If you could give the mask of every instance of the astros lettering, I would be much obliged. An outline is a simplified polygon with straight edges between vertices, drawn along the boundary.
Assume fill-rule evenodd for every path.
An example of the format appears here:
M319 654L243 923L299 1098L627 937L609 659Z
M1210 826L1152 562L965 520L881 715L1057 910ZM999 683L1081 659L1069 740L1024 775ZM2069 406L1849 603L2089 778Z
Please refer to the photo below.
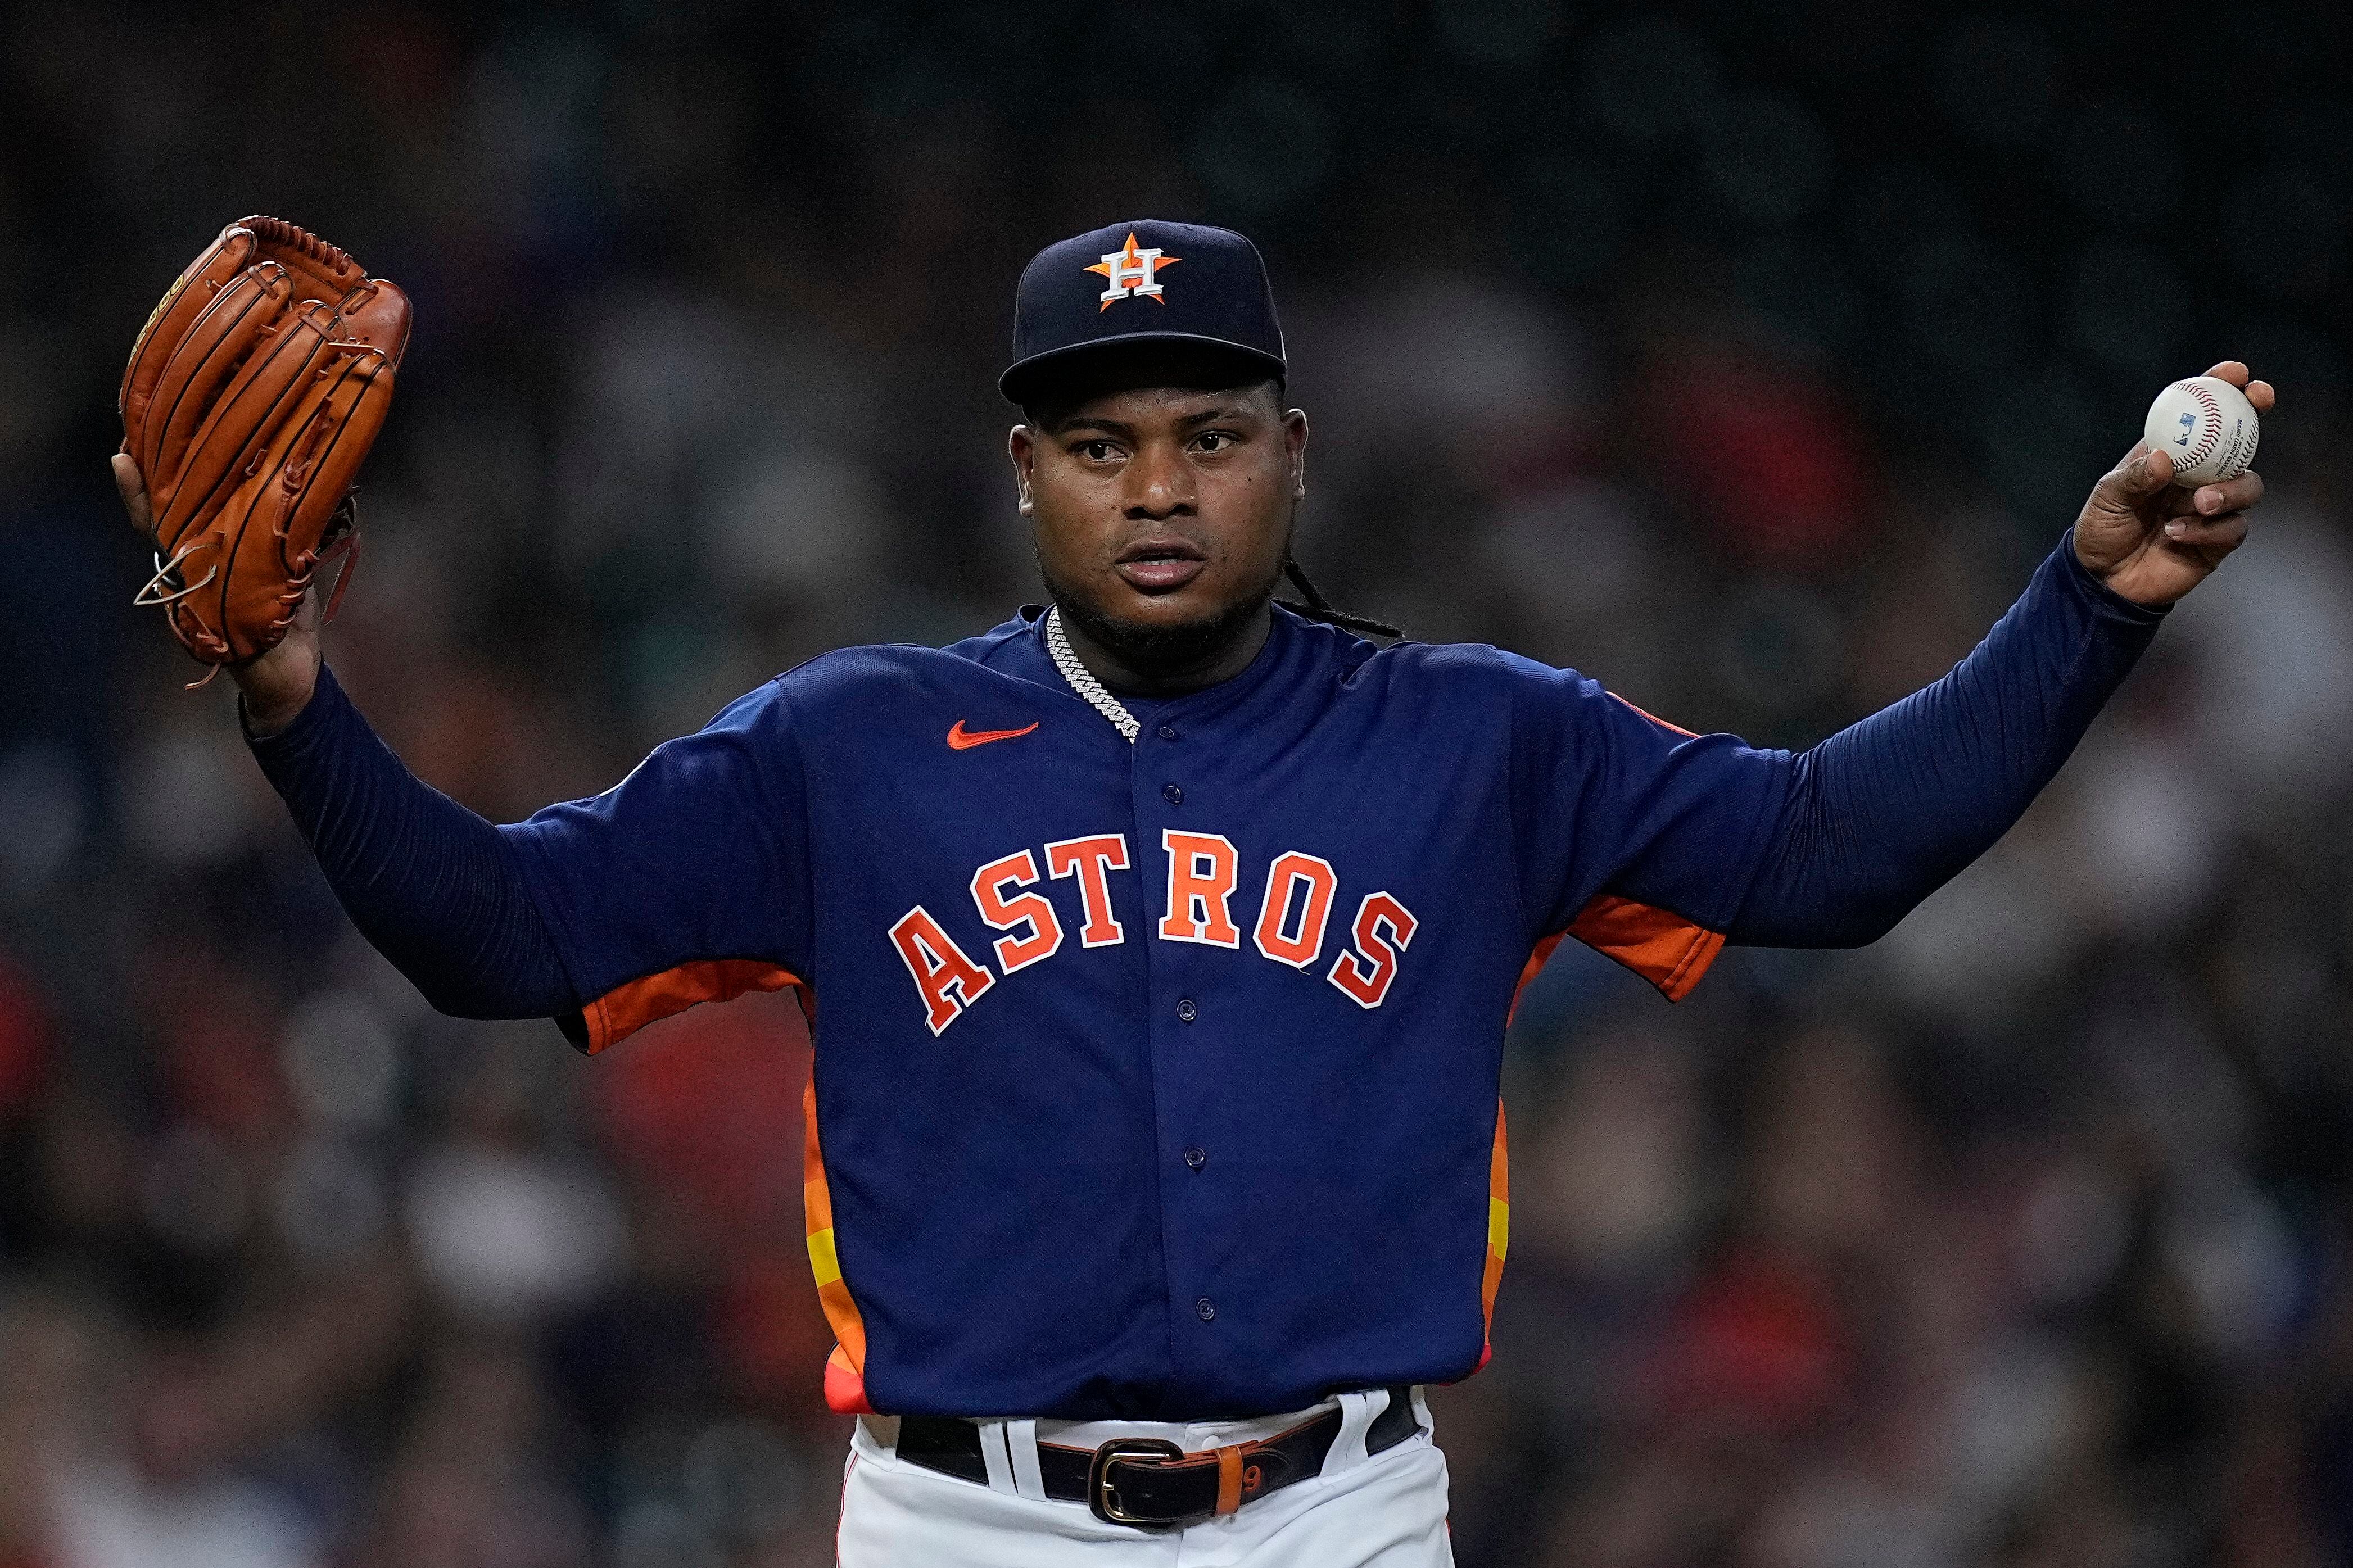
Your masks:
M889 935L920 996L931 1033L940 1035L998 982L1058 953L1066 939L1061 917L1041 889L1039 858L1025 847L983 864L972 876L968 890L980 921L1000 934L987 945L997 967L969 954L925 907L919 903L892 925ZM1233 844L1222 835L1169 830L1162 832L1166 880L1163 913L1153 932L1161 941L1240 950L1244 937L1233 906L1240 888L1240 858ZM1340 881L1330 862L1302 850L1277 854L1253 887L1261 895L1249 938L1262 957L1307 972L1319 966ZM1324 978L1361 1008L1377 1008L1386 998L1419 922L1394 894L1383 890L1366 893ZM1076 884L1082 947L1113 946L1127 941L1126 930L1113 914L1110 876L1133 868L1125 835L1112 832L1043 844L1044 877Z

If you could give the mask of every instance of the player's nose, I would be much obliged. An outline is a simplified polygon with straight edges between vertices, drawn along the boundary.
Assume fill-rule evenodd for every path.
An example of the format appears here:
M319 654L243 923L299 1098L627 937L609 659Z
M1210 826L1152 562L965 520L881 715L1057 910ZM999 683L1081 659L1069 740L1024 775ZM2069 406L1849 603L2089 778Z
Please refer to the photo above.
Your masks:
M1181 515L1192 515L1196 509L1196 493L1191 470L1180 453L1159 442L1147 442L1126 467L1123 477L1127 480L1124 511L1130 520L1156 520Z

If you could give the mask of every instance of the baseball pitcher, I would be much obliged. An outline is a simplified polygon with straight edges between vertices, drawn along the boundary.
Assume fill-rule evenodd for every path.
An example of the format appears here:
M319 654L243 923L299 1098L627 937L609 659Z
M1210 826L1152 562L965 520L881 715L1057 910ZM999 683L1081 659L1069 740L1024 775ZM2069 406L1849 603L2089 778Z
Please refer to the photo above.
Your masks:
M807 1249L835 1338L826 1397L856 1416L839 1547L841 1563L1423 1568L1449 1563L1446 1470L1420 1390L1479 1369L1510 1236L1501 1047L1516 994L1564 938L1589 944L1681 999L1728 942L1828 947L1870 942L2000 837L2052 777L2178 601L2243 540L2259 478L2179 488L2166 453L2138 446L2105 477L2016 604L1969 657L1936 683L1798 755L1675 728L1582 677L1487 647L1379 640L1314 593L1290 553L1307 476L1308 416L1285 402L1286 350L1259 252L1231 231L1138 219L1051 245L1021 275L1005 393L1021 410L1008 454L1050 601L946 649L877 646L830 652L765 683L599 795L494 826L417 781L377 739L324 666L310 597L262 652L218 633L252 748L358 928L445 1013L553 1020L588 1053L694 1004L790 986L809 1013L817 1048L806 1117ZM133 521L154 531L138 450L115 460ZM2234 362L2211 370L2266 410L2274 395ZM172 543L176 593L205 557Z

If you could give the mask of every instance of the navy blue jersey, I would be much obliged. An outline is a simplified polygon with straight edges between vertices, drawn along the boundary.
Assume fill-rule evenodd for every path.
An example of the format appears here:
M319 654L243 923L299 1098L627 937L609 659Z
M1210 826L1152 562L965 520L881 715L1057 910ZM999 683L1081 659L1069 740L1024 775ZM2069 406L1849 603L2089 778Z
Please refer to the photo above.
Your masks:
M617 788L507 829L598 1048L683 1005L754 988L800 987L817 1041L808 1155L809 1252L838 1341L828 1392L837 1408L912 1413L1213 1417L1297 1407L1336 1389L1457 1379L1477 1367L1509 1234L1499 1084L1503 1036L1518 989L1564 932L1596 945L1680 997L1717 953L1786 787L1788 757L1662 724L1586 679L1483 647L1375 646L1279 609L1267 646L1240 678L1155 705L1134 745L1061 680L1032 616L946 649L867 647L822 656L730 706L702 732L660 746Z
M809 1251L839 1343L827 1382L838 1407L905 1413L1198 1418L1295 1408L1332 1390L1453 1378L1477 1365L1509 1236L1499 1046L1517 989L1565 934L1586 941L1682 996L1727 941L1817 946L1868 942L2000 836L2057 770L2163 619L2102 587L2064 540L1983 643L1942 679L1793 757L1660 724L1581 678L1482 647L1370 645L1280 612L1266 648L1240 678L1182 699L1135 705L1145 726L1133 747L1055 671L1032 616L944 651L893 647L831 653L764 687L600 795L500 828L415 779L373 733L328 671L297 720L253 746L356 926L442 1011L476 1017L554 1017L591 1050L700 1000L794 985L815 1019L816 1067L807 1121Z

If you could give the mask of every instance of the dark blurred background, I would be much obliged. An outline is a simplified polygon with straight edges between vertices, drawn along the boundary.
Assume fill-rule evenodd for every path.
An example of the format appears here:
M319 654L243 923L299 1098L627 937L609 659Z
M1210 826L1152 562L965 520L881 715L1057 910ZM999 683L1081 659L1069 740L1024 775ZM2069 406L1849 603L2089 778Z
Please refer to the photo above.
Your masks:
M702 1009L589 1063L550 1027L438 1019L352 934L237 739L230 700L127 602L148 570L105 478L121 359L156 296L227 219L263 211L310 226L411 289L419 321L394 416L364 478L367 553L329 655L375 724L422 775L494 817L598 789L742 689L828 646L964 636L1037 595L994 391L1019 264L1052 238L1141 214L1242 226L1268 254L1315 435L1300 553L1344 605L1583 668L1677 722L1799 746L1939 675L2016 594L2166 381L2236 355L2281 387L2258 461L2273 486L2254 542L2186 605L2062 778L2007 842L1871 951L1736 953L1679 1009L1588 953L1560 954L1509 1041L1515 1230L1489 1371L1435 1397L1466 1565L2302 1564L2353 1561L2353 559L2346 456L2353 35L2343 5L1906 7L1883 4L1030 4L168 8L81 3L0 9L0 1563L10 1568L770 1568L828 1563L844 1429L818 1398L825 1334L800 1246L797 1108L808 1047L789 1003Z

